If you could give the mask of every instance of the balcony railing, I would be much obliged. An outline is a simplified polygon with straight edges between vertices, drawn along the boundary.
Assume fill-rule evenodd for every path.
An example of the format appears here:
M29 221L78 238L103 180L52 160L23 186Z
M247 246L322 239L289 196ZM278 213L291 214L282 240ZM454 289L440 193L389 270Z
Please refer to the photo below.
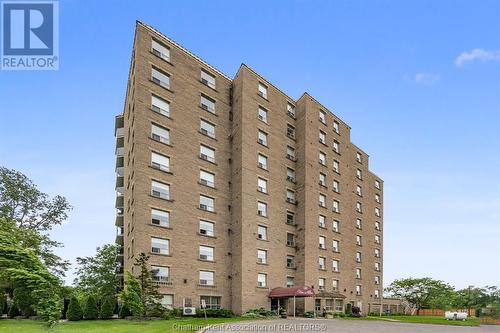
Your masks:
M115 226L122 227L123 225L123 215L117 215L115 221Z
M117 176L116 181L115 188L117 192L123 195L124 193L124 177Z
M123 208L124 206L124 197L120 195L116 197L115 206L115 208Z

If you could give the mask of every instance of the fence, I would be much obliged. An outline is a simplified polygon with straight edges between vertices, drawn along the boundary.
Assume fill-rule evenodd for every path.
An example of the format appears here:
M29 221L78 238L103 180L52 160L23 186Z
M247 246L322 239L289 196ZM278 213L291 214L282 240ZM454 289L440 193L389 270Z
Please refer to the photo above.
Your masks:
M440 316L444 317L445 313L445 310L439 309L420 309L419 314L421 316ZM468 313L468 316L475 316L475 309L470 309ZM456 310L449 310L447 311L467 312L467 309L458 309Z

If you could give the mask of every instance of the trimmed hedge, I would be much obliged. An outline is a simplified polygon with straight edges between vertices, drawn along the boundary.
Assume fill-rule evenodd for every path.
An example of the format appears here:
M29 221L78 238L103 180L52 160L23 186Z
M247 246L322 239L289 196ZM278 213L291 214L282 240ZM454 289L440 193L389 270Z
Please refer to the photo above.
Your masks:
M229 318L234 317L234 313L230 310L226 309L203 309L199 308L197 309L196 310L196 317L204 317L206 312L207 317L218 318Z

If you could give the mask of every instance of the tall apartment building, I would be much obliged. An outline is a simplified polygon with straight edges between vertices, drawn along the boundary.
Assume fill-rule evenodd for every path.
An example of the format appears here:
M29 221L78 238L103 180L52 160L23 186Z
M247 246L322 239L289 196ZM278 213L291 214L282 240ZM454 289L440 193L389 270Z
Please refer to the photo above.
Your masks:
M148 254L166 306L181 306L187 298L198 308L204 299L208 307L222 307L241 313L250 309L277 307L277 300L268 296L274 287L306 286L314 290L316 297L300 299L296 305L299 312L316 308L342 310L348 302L362 307L363 311L378 303L382 294L383 246L383 181L368 169L368 155L350 141L350 127L306 92L296 101L243 63L232 79L148 25L137 22L124 110L116 119L117 155L116 199L119 255L123 271L137 272L133 265L134 257L143 252Z

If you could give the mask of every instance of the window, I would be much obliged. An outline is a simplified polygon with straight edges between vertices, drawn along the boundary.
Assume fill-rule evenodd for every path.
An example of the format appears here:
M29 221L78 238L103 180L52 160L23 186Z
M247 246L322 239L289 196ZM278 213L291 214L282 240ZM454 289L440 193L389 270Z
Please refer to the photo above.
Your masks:
M258 86L258 94L262 97L266 99L267 99L267 86L263 85L265 84L259 83Z
M153 124L151 126L151 136L153 140L158 141L162 143L169 144L170 142L169 130L160 126Z
M295 139L295 128L291 125L287 124L287 136L290 138Z
M335 133L339 134L339 122L338 122L334 120L333 123L333 129Z
M360 263L361 261L362 256L361 252L356 252L356 262Z
M287 106L287 113L290 117L295 118L296 113L295 112L295 108L292 104L288 103Z
M257 279L257 283L258 287L266 287L267 283L267 274L261 273L259 273Z
M158 182L153 180L152 182L151 191L151 195L158 198L169 200L170 198L170 185Z
M295 225L295 214L293 212L287 211L286 218L286 224L293 225Z
M375 222L375 228L376 230L380 230L380 222L376 221L378 222Z
M323 236L319 236L319 248L324 249L326 249L326 238Z
M333 299L325 299L325 305L324 310L327 311L332 311L333 309Z
M380 209L377 207L375 207L375 215L378 217L380 217Z
M216 186L215 185L215 175L212 173L207 171L201 170L200 171L200 183L207 186L212 187Z
M163 226L164 227L169 227L169 212L152 208L151 211L151 223L155 225Z
M170 115L170 103L167 101L157 96L153 95L152 94L151 103L151 109L156 112L166 116L169 117Z
M295 267L294 256L290 255L287 255L286 264L287 262L287 268L293 268Z
M209 147L202 144L200 144L200 158L202 159L210 162L215 163L215 150Z
M201 108L209 112L214 113L215 113L215 101L209 97L203 94L201 94L200 103Z
M362 156L358 151L356 154L356 161L360 163L362 163Z
M360 268L356 268L356 277L357 279L361 279L361 270Z
M375 265L375 269L376 271L380 271L380 263L376 262Z
M379 194L375 194L375 201L378 203L380 203L380 195Z
M339 291L339 280L335 279L332 282L332 290L335 291Z
M332 223L332 229L333 231L338 233L340 229L340 222L338 220L334 220Z
M168 282L169 280L169 267L159 266L151 266L151 268L152 280L158 282Z
M361 295L361 286L360 285L356 285L356 295Z
M380 236L379 235L375 235L375 243L380 244Z
M265 240L267 240L267 227L259 225L257 229L257 235L258 239Z
M295 284L295 282L294 277L287 277L286 287L287 286L289 288L294 286Z
M332 208L333 212L338 213L340 212L340 202L336 200L333 200L333 206Z
M375 290L374 291L374 296L375 298L379 298L380 297L379 290L377 289Z
M169 157L153 152L151 154L151 166L156 169L163 170L161 171L169 172Z
M324 131L319 131L319 142L323 144L327 143L326 142L326 133L322 132Z
M320 173L319 176L319 185L324 186L326 186L326 175L322 173Z
M362 190L361 186L357 185L356 188L356 192L358 196L362 196Z
M326 207L326 196L322 194L320 194L319 197L319 205L322 207Z
M214 260L214 248L212 247L199 245L199 257L201 260L212 261Z
M358 213L362 213L362 204L359 202L357 202L356 205L356 210Z
M166 295L162 295L160 302L163 308L171 310L172 309L173 309L174 302L173 301L173 296L172 294L168 294Z
M205 301L206 307L208 309L220 309L221 307L221 297L219 296L200 296L200 306L202 303L202 301Z
M169 62L170 62L170 49L166 46L158 41L152 39L151 50L152 53L161 58Z
M293 147L287 146L287 158L293 161L295 161L295 149Z
M199 274L199 284L202 285L213 286L214 284L214 272L210 271L200 271Z
M266 180L262 178L258 178L258 182L257 183L258 187L258 191L263 193L267 193L267 180Z
M155 254L159 254L168 255L169 253L169 240L157 238L152 237L154 238L151 238L151 252Z
M286 200L288 203L295 204L296 202L295 196L295 192L291 190L288 190L287 188L286 195Z
M258 164L259 168L261 168L267 170L267 157L261 154L258 154Z
M319 152L319 163L322 165L326 165L326 154L322 152Z
M340 191L340 185L338 181L336 180L334 180L333 183L333 191L337 193L341 192Z
M292 181L290 182L295 182L295 171L293 169L289 168L287 168L287 180Z
M340 312L344 311L343 310L343 300L341 299L335 299L335 311Z
M319 215L319 226L322 228L326 228L326 217L322 215Z
M361 246L362 244L362 236L358 235L356 237L356 245Z
M210 236L214 236L214 223L212 222L207 221L203 220L200 220L199 223L199 233L203 235Z
M375 250L374 248L374 256L378 258L379 256L380 258L380 249L376 248Z
M200 122L200 129L201 133L210 137L215 138L215 125L205 120L201 119Z
M333 252L338 252L340 251L340 247L339 242L338 240L333 240L332 242L332 246Z
M340 173L339 162L336 160L334 160L333 163L333 171L337 173Z
M259 130L258 133L258 142L262 145L267 146L267 133L266 133L261 130Z
M381 284L380 283L380 277L379 276L375 276L374 279L374 283L377 285Z
M267 262L267 252L268 251L259 249L258 251L257 249L257 263L264 264L268 263Z
M357 169L356 172L356 177L361 180L362 180L362 171L359 169Z
M287 233L287 246L295 246L295 235L291 233Z
M362 220L359 218L357 218L356 221L356 228L358 229L362 229Z
M319 120L324 124L326 124L326 114L323 110L319 110Z
M200 79L202 83L208 86L213 89L217 88L216 87L216 80L215 76L202 69L200 72Z
M334 140L333 143L332 148L334 152L339 153L340 153L339 142L336 140Z
M375 180L375 188L380 189L380 182L377 180Z
M268 111L263 108L259 106L258 109L258 119L266 123L267 123L267 117Z
M324 291L325 289L325 278L319 278L318 281L318 288L320 291Z
M257 204L258 214L259 215L265 217L267 217L267 204L259 201Z
M200 194L199 205L200 209L207 211L213 212L215 211L214 202L215 200L212 198L207 196L201 195Z
M151 73L151 80L155 83L165 88L170 89L170 76L166 73L154 67L153 66Z
M332 260L332 270L335 272L339 272L339 261L337 260Z

